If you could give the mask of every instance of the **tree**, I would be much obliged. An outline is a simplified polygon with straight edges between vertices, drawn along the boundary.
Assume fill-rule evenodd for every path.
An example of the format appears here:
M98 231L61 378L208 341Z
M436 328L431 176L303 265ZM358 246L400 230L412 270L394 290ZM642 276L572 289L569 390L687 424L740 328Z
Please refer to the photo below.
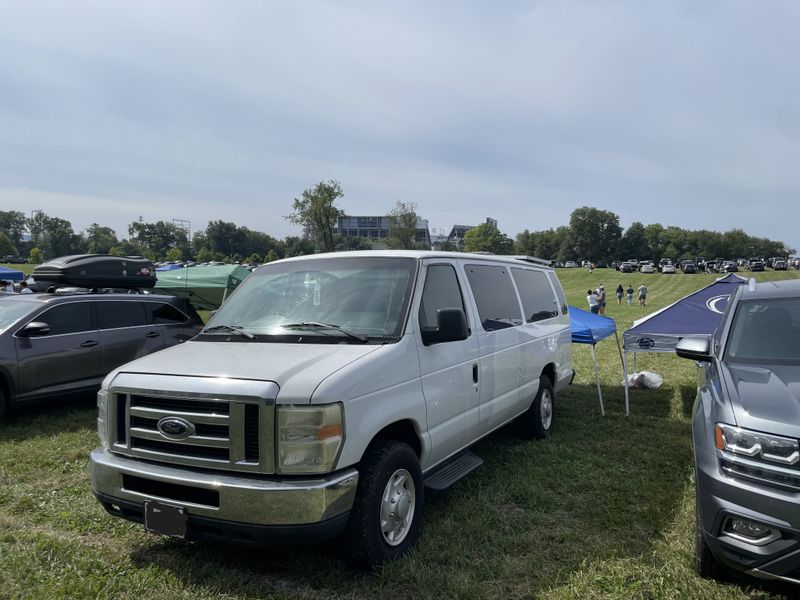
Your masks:
M266 257L266 262L272 262L276 260L278 260L278 256L276 252L272 249L267 253Z
M4 231L0 231L0 256L9 255L17 255L17 249L9 237Z
M69 221L56 217L50 217L42 213L37 213L34 218L29 221L32 234L36 230L37 245L46 261L55 257L76 254L80 254L85 252L84 240L74 232L72 225Z
M14 246L19 246L23 232L25 231L27 220L24 213L19 211L0 211L0 232L4 233Z
M388 244L391 248L402 249L414 249L418 247L416 240L417 228L417 223L416 204L412 202L407 203L397 200L394 207L387 216L390 220L388 239Z
M313 188L306 189L303 193L301 198L295 198L293 204L293 214L284 217L290 222L304 227L308 235L316 240L317 244L326 252L333 251L335 247L334 232L338 225L339 219L345 216L345 212L335 206L336 200L344 196L340 183L336 181L331 180L326 182L320 182Z
M101 226L97 223L92 223L87 230L85 238L88 252L92 254L108 254L113 247L118 245L119 241L116 236L115 232L109 227Z
M639 221L633 223L625 232L621 238L618 248L618 254L621 260L627 260L633 258L639 259L644 258L649 255L649 249L645 233L645 226Z
M496 254L512 254L514 250L514 242L507 235L503 233L492 223L484 223L467 231L464 238L464 250L467 252L490 252Z
M43 262L43 258L41 250L37 246L31 249L29 256L29 263L34 264L40 264Z
M615 213L591 207L581 207L571 213L569 225L573 256L580 259L587 259L593 262L609 259L615 254L622 232L619 222L619 218Z
M153 223L132 222L129 227L130 241L139 244L143 249L143 254L154 259L163 258L170 249L179 248L183 256L190 256L189 242L186 232L174 224L161 221Z

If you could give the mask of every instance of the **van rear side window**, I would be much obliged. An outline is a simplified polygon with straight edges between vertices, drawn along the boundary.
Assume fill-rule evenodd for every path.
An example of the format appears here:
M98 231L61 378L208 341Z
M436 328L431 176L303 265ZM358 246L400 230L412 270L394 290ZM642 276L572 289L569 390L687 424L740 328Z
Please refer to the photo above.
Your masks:
M531 270L512 268L512 273L521 298L526 320L529 323L555 317L559 315L557 302L546 276L543 272Z
M470 286L475 299L483 329L487 331L494 331L523 324L523 320L517 295L513 285L507 268L498 266L482 265L466 265L466 271Z

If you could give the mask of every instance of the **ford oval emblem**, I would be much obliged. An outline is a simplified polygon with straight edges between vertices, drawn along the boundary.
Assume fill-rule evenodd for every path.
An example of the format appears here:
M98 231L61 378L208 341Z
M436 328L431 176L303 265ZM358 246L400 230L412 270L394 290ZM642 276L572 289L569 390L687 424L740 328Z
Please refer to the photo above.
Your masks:
M650 338L639 338L637 342L638 346L643 349L652 349L655 345L655 341Z
M174 440L180 440L185 439L195 433L195 428L192 423L182 418L173 416L168 416L159 420L157 424L158 431L166 438Z

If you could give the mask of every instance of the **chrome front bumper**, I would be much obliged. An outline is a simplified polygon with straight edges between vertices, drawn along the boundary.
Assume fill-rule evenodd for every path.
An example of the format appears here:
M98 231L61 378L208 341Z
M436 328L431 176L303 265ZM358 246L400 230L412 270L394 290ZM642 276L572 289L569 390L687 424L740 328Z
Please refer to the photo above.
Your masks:
M145 500L158 500L183 506L189 515L215 520L265 526L311 525L346 515L353 506L359 474L354 468L326 476L306 479L235 475L171 467L118 456L98 447L90 455L91 479L93 491L104 503L113 505L113 500L119 500L121 504L142 506Z

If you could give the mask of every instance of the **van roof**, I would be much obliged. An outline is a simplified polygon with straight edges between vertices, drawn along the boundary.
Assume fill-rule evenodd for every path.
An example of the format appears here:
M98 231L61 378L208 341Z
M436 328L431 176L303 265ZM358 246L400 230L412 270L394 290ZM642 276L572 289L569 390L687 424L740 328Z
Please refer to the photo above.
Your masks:
M304 255L283 259L279 262L313 259L371 257L428 259L433 258L447 258L506 262L512 264L526 263L544 268L551 268L549 260L519 255L499 255L488 253L475 253L453 252L418 250L365 250L359 251L333 252L310 255Z

